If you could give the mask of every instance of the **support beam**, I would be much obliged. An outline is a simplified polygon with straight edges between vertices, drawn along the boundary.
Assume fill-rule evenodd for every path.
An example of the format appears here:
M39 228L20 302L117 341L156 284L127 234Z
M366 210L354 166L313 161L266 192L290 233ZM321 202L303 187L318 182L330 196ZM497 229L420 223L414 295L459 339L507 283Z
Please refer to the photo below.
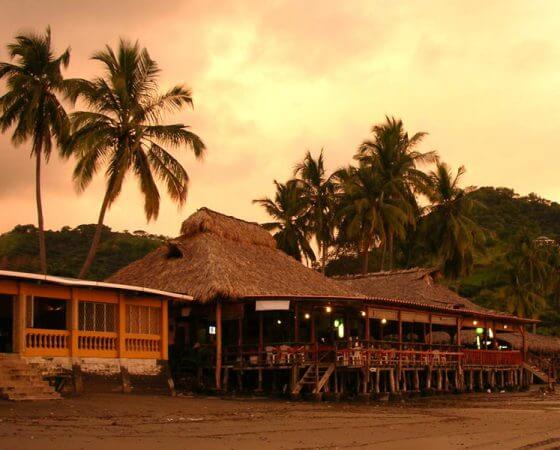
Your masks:
M16 334L17 338L15 343L16 345L16 351L21 354L25 354L26 346L25 339L26 339L25 335L27 324L27 300L24 288L21 283L18 283L17 311L15 324Z
M399 309L398 314L398 333L399 345L399 349L402 350L403 348L403 337L402 318L402 313Z
M78 344L79 312L79 302L74 288L71 288L70 315L69 325L70 333L70 357L76 357L78 352Z
M266 358L263 358L264 344L264 324L263 311L259 312L259 329L258 346L258 350L259 354L258 357L259 363L261 366L264 362Z
M126 333L126 306L125 299L124 295L119 293L118 296L118 352L119 358L125 358L126 347L125 349L126 343L125 337Z
M299 304L295 301L294 308L294 340L295 342L299 342Z
M216 355L215 378L216 390L221 390L221 383L222 361L222 304L220 300L217 300L216 305Z
M161 359L165 361L168 360L168 334L169 330L168 323L168 299L162 299L161 302Z

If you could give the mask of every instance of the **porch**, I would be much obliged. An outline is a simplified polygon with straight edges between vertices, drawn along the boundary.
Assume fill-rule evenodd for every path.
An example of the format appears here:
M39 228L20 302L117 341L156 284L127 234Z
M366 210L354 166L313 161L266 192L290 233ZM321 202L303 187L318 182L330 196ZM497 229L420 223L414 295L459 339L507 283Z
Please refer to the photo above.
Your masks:
M307 390L312 393L331 392L338 393L347 389L366 394L374 392L400 392L410 390L463 390L498 386L501 379L502 385L521 386L527 378L523 373L524 352L498 345L495 336L497 330L525 332L521 324L479 316L465 316L450 311L446 313L373 305L363 301L342 302L324 301L264 301L257 300L238 303L217 303L213 313L209 310L201 326L207 327L209 342L202 343L199 348L205 355L204 368L214 371L217 389L231 389L231 379L237 379L237 389L251 388L260 391L283 380L284 390L289 389L294 395ZM475 330L475 337L470 343L462 339L462 331ZM446 342L440 342L442 335L448 336Z

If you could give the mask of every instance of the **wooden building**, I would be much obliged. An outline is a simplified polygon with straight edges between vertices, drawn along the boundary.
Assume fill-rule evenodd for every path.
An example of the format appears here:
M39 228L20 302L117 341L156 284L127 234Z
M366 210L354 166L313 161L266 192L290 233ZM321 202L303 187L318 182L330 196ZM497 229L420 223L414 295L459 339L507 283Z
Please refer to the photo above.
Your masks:
M108 281L185 294L194 297L192 306L172 308L170 314L171 340L176 358L186 353L196 355L199 382L205 382L211 373L213 386L219 390L281 391L295 396L305 392L319 396L325 393L366 395L403 392L468 390L527 385L525 324L536 322L481 308L437 284L437 271L423 269L332 279L304 266L277 249L271 235L260 226L202 208L185 221L179 237L116 273ZM500 348L495 338L497 333L519 332L523 342L519 350ZM447 343L436 343L433 338L437 332L444 332L453 338ZM469 344L463 343L462 333L475 330L475 340Z
M128 286L1 270L0 275L0 377L0 391L26 387L15 382L6 386L9 372L20 368L21 374L28 373L25 363L41 374L59 383L69 378L77 391L90 384L102 388L107 380L126 390L133 389L138 378L167 381L166 362L168 358L168 302L172 299L176 301L189 304L193 298L187 295L167 292L142 287Z

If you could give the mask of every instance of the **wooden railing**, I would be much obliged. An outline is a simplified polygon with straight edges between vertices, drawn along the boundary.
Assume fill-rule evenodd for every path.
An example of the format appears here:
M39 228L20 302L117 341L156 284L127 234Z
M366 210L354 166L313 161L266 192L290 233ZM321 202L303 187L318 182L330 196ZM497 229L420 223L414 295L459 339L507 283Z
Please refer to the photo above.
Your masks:
M331 345L319 345L311 343L301 343L264 344L260 351L257 345L229 346L224 347L224 364L239 366L287 366L297 364L305 364L319 361L334 362L339 366L360 367L392 366L397 365L408 367L417 367L430 366L437 367L462 365L493 366L509 366L522 364L522 356L520 351L467 350L453 345L434 345L430 347L426 344L418 344L371 341L354 341L350 346L348 342L341 341Z
M68 356L70 351L69 340L70 342L70 331L64 330L32 329L28 328L25 332L25 354L31 356Z
M78 356L111 357L118 357L118 336L116 332L105 332L83 331L77 331Z
M125 351L127 357L140 358L158 358L161 354L161 338L159 335L139 334L126 334L125 339Z
M463 350L464 358L463 365L480 366L510 366L521 365L523 362L522 352L518 351L492 350Z

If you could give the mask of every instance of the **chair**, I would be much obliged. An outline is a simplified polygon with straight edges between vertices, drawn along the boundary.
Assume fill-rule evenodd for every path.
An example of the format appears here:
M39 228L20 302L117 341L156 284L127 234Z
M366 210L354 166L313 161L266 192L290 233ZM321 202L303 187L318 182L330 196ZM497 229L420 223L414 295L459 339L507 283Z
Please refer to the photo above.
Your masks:
M266 346L265 348L266 354L266 360L268 365L272 365L276 364L277 357L276 356L276 350L274 347L270 346Z

